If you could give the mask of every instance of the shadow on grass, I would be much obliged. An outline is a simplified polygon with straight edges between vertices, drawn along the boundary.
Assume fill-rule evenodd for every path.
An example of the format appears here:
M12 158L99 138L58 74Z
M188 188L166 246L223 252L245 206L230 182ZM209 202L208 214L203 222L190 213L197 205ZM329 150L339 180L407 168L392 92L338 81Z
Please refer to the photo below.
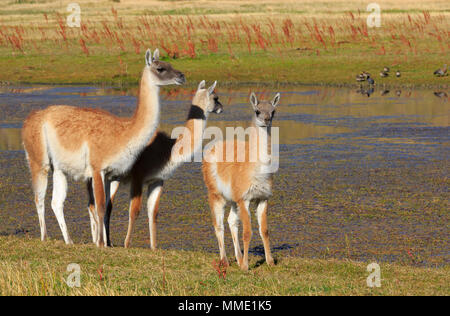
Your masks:
M295 248L299 246L299 244L298 243L294 244L288 244L286 243L276 247L272 247L271 249L273 253L276 253L280 251L286 250L290 250ZM249 249L249 253L259 256L265 256L265 253L263 245L259 245L251 249Z
M255 269L260 267L261 266L265 263L266 263L266 259L264 258L261 259L255 263L251 269ZM279 259L275 257L274 260L275 267L277 264L278 266L279 260Z

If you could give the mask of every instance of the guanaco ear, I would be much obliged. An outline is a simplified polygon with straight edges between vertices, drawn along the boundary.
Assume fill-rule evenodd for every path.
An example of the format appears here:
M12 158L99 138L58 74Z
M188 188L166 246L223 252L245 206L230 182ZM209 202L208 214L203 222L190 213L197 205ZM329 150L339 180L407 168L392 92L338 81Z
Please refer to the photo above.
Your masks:
M212 93L213 93L217 83L217 81L216 81L208 88L208 92L210 96Z
M258 110L258 106L259 102L254 92L252 92L250 96L250 102L252 105L255 111Z
M275 107L277 106L280 100L280 95L281 97L280 93L277 93L271 103L272 103L272 106Z
M205 80L203 80L199 83L198 88L197 90L205 89Z
M152 64L151 51L150 49L147 49L145 56L145 61L147 66L150 66Z
M159 49L155 49L153 56L153 62L158 61L159 61Z

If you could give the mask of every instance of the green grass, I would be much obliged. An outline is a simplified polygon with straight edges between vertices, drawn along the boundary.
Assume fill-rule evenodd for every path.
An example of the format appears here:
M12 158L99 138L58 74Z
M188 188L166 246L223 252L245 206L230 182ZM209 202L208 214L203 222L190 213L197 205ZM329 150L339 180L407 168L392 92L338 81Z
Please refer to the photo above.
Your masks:
M250 272L241 272L235 264L228 270L225 280L219 278L212 263L218 257L214 254L173 250L160 250L153 252L147 249L99 249L90 245L65 246L59 241L48 241L43 243L35 239L11 237L0 237L0 295L450 295L449 268L434 269L385 264L381 264L381 288L367 288L366 279L369 274L366 270L367 263L331 260L316 260L288 257L278 258L277 267L271 268L252 255ZM72 263L80 264L81 270L81 287L72 289L66 285L65 281L69 275L66 267Z
M306 56L301 53L292 53L284 57L279 57L264 53L259 53L251 55L243 53L235 58L219 54L202 55L194 59L184 58L174 59L164 58L186 74L189 85L195 85L202 80L217 80L223 84L263 83L276 84L355 85L354 76L361 69L365 69L373 74L378 85L394 86L416 86L431 87L448 86L448 77L436 78L432 74L429 61L419 57L413 57L407 62L398 67L402 72L402 77L396 78L392 75L387 78L381 79L377 78L377 70L394 62L389 57L367 60L364 55L340 56ZM94 84L137 85L143 66L143 57L132 53L125 53L114 55L103 54L88 56L70 53L51 56L34 54L20 55L13 56L0 53L0 80L15 83L72 84ZM123 66L118 63L119 55L123 62ZM346 62L349 58L353 59L351 64Z

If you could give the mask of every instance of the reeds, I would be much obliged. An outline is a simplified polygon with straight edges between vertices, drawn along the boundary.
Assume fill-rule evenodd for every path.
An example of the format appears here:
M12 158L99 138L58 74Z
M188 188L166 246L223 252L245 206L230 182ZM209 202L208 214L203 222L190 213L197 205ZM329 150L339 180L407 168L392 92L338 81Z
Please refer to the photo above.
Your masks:
M141 54L144 47L161 47L164 54L171 58L196 58L200 55L217 54L228 54L232 59L242 54L253 54L257 52L267 52L283 54L295 48L307 49L319 55L323 51L331 51L338 55L344 43L361 46L369 45L375 49L373 54L394 55L412 53L417 54L429 52L430 45L421 45L421 42L431 42L443 55L449 52L449 42L448 22L443 16L433 15L426 11L416 14L407 14L400 18L384 19L382 29L369 29L361 13L349 12L340 17L332 19L303 17L299 20L288 17L276 19L265 19L236 17L223 20L209 16L156 16L144 15L131 19L120 16L120 12L112 6L110 17L101 17L95 21L84 20L80 28L71 28L66 25L64 17L60 14L43 14L42 23L35 25L0 25L0 47L10 48L14 52L24 53L34 50L40 51L43 47L54 48L58 47L73 48L79 47L81 53L88 57L105 47L111 52Z

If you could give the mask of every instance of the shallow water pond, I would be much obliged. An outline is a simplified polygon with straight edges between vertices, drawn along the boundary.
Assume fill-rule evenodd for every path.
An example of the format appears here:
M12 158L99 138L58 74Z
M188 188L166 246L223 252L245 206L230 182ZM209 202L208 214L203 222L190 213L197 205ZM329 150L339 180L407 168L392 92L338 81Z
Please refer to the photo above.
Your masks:
M449 161L450 145L448 97L430 90L394 90L390 91L303 86L280 88L282 99L273 123L280 128L280 168L275 178L274 195L270 202L269 217L272 246L278 258L288 255L316 258L346 258L354 260L389 262L433 266L446 265L450 262L449 231ZM134 109L137 91L83 86L9 86L0 88L0 234L39 236L39 226L32 195L29 176L20 137L22 122L31 111L55 104L65 104L104 109L120 116L130 116ZM199 163L189 163L182 166L166 184L161 198L158 237L159 247L218 252ZM210 116L209 126L247 126L252 114L248 99L250 91L258 91L261 98L270 98L274 95L264 87L250 87L231 89L218 87L217 91L224 106L224 113ZM85 185L79 182L71 182L65 206L65 216L73 240L77 243L89 243L91 239ZM170 133L174 127L183 125L193 93L192 89L162 89L161 129ZM128 187L122 186L119 191L112 217L112 242L121 247L126 234L128 218ZM136 247L148 247L149 241L147 217L144 210L138 220L132 244ZM50 206L51 180L47 195L46 216L50 237L63 240ZM262 255L262 245L253 216L254 233L251 246L253 255ZM226 227L227 248L229 255L233 253L230 234Z

